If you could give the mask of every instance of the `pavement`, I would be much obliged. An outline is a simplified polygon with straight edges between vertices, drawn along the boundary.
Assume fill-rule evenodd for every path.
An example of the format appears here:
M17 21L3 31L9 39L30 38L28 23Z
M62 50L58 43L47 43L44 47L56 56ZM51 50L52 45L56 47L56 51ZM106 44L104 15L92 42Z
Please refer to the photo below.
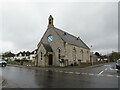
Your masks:
M0 74L0 86L4 81L4 80Z
M1 75L0 78L0 85L1 85L3 81Z
M4 81L2 78L2 76L0 76L0 89L2 89L2 85Z

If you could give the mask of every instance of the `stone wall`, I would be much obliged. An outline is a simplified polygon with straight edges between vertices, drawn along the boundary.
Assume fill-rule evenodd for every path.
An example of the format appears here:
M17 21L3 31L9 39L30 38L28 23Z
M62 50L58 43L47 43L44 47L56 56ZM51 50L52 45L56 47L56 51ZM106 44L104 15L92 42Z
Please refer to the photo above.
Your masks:
M61 50L61 55L64 55L65 54L64 49L64 42L54 30L53 28L49 28L46 32L41 40L41 42L46 43L44 44L49 44L51 47L53 51L53 65L55 66L59 66L58 51L57 53L59 47ZM49 43L47 39L47 37L50 35L54 36L53 37L53 41ZM38 55L39 57L39 52ZM39 45L38 47L40 47ZM38 60L39 60L39 59L38 58Z
M40 48L39 48L37 53L38 55L38 59L37 57L38 61L38 66L45 66L45 59L44 55L46 54L46 51L43 45L41 44ZM42 61L41 58L41 51L42 53Z
M66 59L67 65L72 65L70 64L74 63L74 59L77 59L75 60L76 64L79 64L79 60L81 60L81 64L82 63L90 62L90 51L91 50L87 49L73 45L70 44L63 41L59 35L54 31L54 28L51 28L47 29L47 30L41 40L41 42L46 43L44 44L49 44L51 47L53 51L53 66L58 66L60 65L58 55L58 49L60 48L62 58L63 56L65 61ZM41 60L40 61L41 54L40 56L41 51L44 52L45 55L46 51L44 47L43 46L42 44L41 48L39 43L38 48L38 54L37 52L38 56L38 66L47 66L48 64L48 57L42 57L45 59ZM52 42L48 42L47 38L50 34L51 35L53 36L53 40ZM76 55L74 57L73 53L74 55L73 51L74 47L76 51ZM81 50L83 50L83 58L82 55Z
M65 59L69 59L68 60L69 65L75 62L73 61L76 60L75 61L78 65L80 60L82 62L80 63L85 63L90 62L90 51L91 50L80 47L75 46L70 44L66 44L66 52L65 50L66 54L64 55L66 55ZM74 54L74 50L73 52L74 48L76 50L76 54ZM83 50L83 57L81 51L81 50ZM74 58L73 54L74 55L75 55L76 58Z

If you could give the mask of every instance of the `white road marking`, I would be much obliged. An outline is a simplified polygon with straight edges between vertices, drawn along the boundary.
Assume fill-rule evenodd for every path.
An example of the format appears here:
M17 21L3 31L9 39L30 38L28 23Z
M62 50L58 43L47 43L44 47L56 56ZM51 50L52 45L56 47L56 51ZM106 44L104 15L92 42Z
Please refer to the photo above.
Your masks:
M105 76L103 74L99 75L97 73L97 76Z
M86 73L80 73L86 75L88 74Z
M97 75L101 75L104 71L102 71Z
M95 74L90 73L88 74L93 76Z
M66 73L70 73L68 72L63 72Z
M68 73L72 73L74 72L70 72Z
M62 72L64 71L60 71L58 72Z
M110 70L115 70L111 68L110 68Z
M118 79L120 76L116 76Z
M107 69L108 68L104 69L107 70Z
M105 74L101 74L105 71L102 71L98 74L90 73L86 73L74 72L61 71L55 70L55 72L61 72L62 73L63 72L67 74L70 74L68 73L72 74L73 73L78 75L82 74L83 75L96 76L101 76L110 77L114 77L119 78L120 76L116 75ZM107 68L104 70L108 70L108 68ZM47 70L45 71L50 71L48 70ZM114 68L114 70L115 70L115 69Z
M116 72L117 69L110 68L110 70L115 70Z
M107 75L105 76L113 77L115 75Z
M110 65L103 65L106 66L112 66Z
M75 74L81 74L79 72L75 72Z

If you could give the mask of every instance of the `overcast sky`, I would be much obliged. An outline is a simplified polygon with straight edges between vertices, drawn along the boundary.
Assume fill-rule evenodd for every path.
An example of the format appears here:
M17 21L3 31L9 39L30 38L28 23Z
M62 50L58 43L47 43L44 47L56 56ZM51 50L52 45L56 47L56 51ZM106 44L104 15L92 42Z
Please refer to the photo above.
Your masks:
M28 51L26 50L31 51L37 48L37 45L47 28L49 15L52 15L54 19L54 26L67 32L76 36L78 36L90 47L92 51L97 51L101 53L101 54L105 54L109 53L113 51L117 51L118 49L118 3L116 2L40 2L36 1L28 2L30 1L22 2L12 2L8 1L10 2L4 2L2 3L2 7L0 9L0 39L0 52L4 52L9 51L16 53L23 50ZM92 48L89 46L93 46Z

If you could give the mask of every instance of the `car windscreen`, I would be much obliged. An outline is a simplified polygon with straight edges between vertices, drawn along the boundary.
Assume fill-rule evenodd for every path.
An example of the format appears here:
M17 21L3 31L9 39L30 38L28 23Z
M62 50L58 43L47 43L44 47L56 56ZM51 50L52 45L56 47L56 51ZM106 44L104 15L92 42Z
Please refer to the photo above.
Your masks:
M5 61L5 60L0 58L0 61Z

